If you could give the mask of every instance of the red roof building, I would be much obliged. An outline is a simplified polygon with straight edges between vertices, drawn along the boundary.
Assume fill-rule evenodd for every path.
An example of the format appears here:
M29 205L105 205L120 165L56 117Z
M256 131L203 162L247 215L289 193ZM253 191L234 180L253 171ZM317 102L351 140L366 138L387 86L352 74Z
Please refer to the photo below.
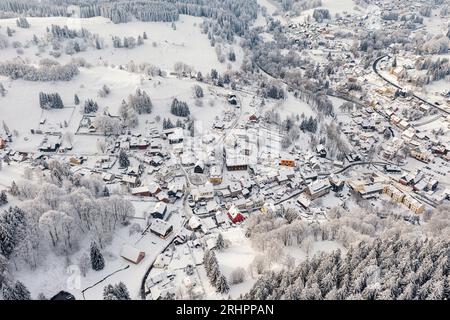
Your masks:
M233 223L235 223L242 222L245 218L234 205L228 210L228 216Z

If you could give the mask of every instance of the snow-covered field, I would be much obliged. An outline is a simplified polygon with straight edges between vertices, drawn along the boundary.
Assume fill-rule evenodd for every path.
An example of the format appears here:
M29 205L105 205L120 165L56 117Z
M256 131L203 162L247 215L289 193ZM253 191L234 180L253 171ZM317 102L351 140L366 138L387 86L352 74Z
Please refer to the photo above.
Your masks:
M94 34L98 34L104 40L105 48L101 50L90 48L86 51L78 53L75 57L85 57L92 65L109 63L115 65L124 64L133 61L137 64L144 62L156 65L163 69L172 70L175 62L181 61L204 73L208 73L212 67L221 72L227 70L227 64L219 63L215 50L210 44L206 35L201 33L200 25L203 18L181 15L179 21L176 22L176 31L171 27L171 23L157 22L132 22L124 24L114 24L108 19L100 17L85 19L59 17L37 18L28 18L31 27L27 29L16 28L15 19L6 19L0 20L0 26L5 29L7 26L15 28L14 41L20 41L23 45L32 40L34 33L39 37L45 37L47 27L51 27L52 24L62 26L66 25L70 28L78 30L85 28ZM127 36L136 37L143 34L143 31L147 33L148 38L143 45L133 49L119 48L113 48L111 37L116 36L122 37ZM47 52L42 54L36 47L24 48L24 54L20 56L29 59L33 62L38 62L41 58L50 57ZM2 50L2 59L8 60L19 56L12 46L7 50ZM242 59L238 46L234 46L238 60L231 65L238 68ZM62 64L70 61L72 57L67 55L63 55L58 59Z

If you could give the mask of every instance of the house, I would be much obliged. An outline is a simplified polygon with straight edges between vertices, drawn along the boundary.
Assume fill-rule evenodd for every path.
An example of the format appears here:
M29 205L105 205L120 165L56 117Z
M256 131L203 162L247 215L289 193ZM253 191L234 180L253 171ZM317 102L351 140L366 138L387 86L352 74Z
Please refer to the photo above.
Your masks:
M201 200L205 200L212 199L214 196L214 191L213 187L211 183L205 183L205 184L199 187L196 191L197 191L195 195L194 193L194 199L197 201Z
M394 202L400 203L402 202L404 197L405 197L405 194L397 188L392 185L386 185L383 190L383 192L393 199Z
M217 224L217 225L222 226L222 225L226 225L228 221L226 217L228 217L222 211L218 211L215 213L215 217Z
M359 155L355 153L350 153L345 155L348 162L357 162L362 160L360 155Z
M247 205L247 203L250 201L245 198L240 198L235 201L234 202L234 206L241 210L242 210L246 209Z
M342 161L335 160L333 163L334 166L338 168L343 168L344 166L344 162Z
M222 183L222 171L221 167L216 165L217 166L212 166L210 170L210 179L209 179L211 183L216 185Z
M382 193L384 189L384 185L380 183L373 183L375 184L364 185L362 189L363 190L358 191L362 198L367 199L373 198L376 197L377 194L381 194Z
M69 161L69 165L73 166L77 165L81 165L83 161L83 159L78 157L70 157Z
M105 172L103 173L102 174L102 178L103 180L109 182L107 181L112 181L115 177L115 175L111 173Z
M398 168L400 167L393 165L388 164L384 165L384 168L385 172L392 173L401 173L401 168Z
M228 209L228 216L233 223L237 223L243 221L245 218L239 211L237 207L233 205Z
M320 157L325 158L327 154L325 147L323 144L318 144L316 147L316 151L317 153Z
M294 159L290 157L284 157L280 159L279 164L280 166L295 167L296 164Z
M434 191L436 190L438 185L438 181L435 179L430 179L427 184L427 189L430 190Z
M157 183L153 182L149 184L148 188L151 195L154 196L158 194L160 191L161 193L161 188Z
M130 187L134 187L138 185L138 177L129 175L123 175L122 178L122 182L129 185Z
M217 237L209 237L207 240L206 238L205 245L208 250L213 250L217 245Z
M150 290L151 297L155 300L166 299L166 297L174 297L176 293L176 289L174 285L172 284L171 284L167 286L153 286Z
M183 140L183 129L178 127L177 128L173 128L173 131L167 135L170 144L174 144L181 143Z
M249 117L249 121L254 122L258 122L259 119L257 115L253 114Z
M174 196L178 198L181 198L184 193L184 184L181 182L172 182L168 184L168 190L167 192L169 196Z
M169 203L170 201L170 200L169 196L167 192L159 192L156 196L157 200L165 203Z
M60 146L61 145L60 142L48 143L50 142L45 142L39 147L39 151L44 152L56 152Z
M400 129L405 130L409 128L410 127L410 123L406 120L402 120L397 124Z
M145 139L140 138L132 137L130 141L129 146L130 149L145 150L149 146L149 142Z
M238 182L231 182L228 187L230 191L230 195L233 197L237 196L242 193L242 185Z
M218 120L218 121L215 122L213 126L214 130L215 129L223 130L225 127L225 125L223 121Z
M150 211L150 215L154 218L160 219L164 219L164 217L167 211L167 204L164 202L157 202Z
M307 194L303 193L301 193L297 199L297 202L305 208L307 208L309 207L311 203L311 199L310 198Z
M129 175L136 176L140 176L143 172L144 167L143 166L142 164L138 164L131 166L127 167L126 173Z
M194 167L194 173L203 173L205 168L205 166L204 162L199 160L199 162L198 160Z
M150 226L150 231L161 238L164 239L173 231L173 226L170 224L160 219L155 219Z
M232 105L237 105L237 101L238 103L236 95L232 94L229 94L228 97L228 102Z
M276 180L280 185L285 184L289 181L289 179L286 173L281 171L280 171L278 175L276 176Z
M339 177L334 175L330 175L329 180L330 183L333 191L335 192L339 192L343 190L345 184L344 180Z
M161 156L157 155L156 155L152 157L151 158L147 157L143 161L155 167L161 166L164 162L164 160Z
M361 125L362 129L367 130L375 130L375 125L373 121L367 120L363 120L361 123Z
M65 291L61 291L59 292L51 298L49 299L52 300L76 300L76 298L70 293Z
M219 209L219 207L218 203L214 200L209 200L206 205L206 209L208 213L215 212Z
M145 252L138 249L130 245L126 244L124 244L120 252L120 256L126 260L135 264L139 264L144 258L145 256Z
M428 150L424 150L419 148L417 149L412 149L410 152L411 157L423 162L428 163L432 160L433 157L431 152Z
M309 185L306 189L307 194L311 197L312 200L316 199L328 193L329 193L330 189L331 189L331 185L328 179L322 179L314 182Z
M248 168L248 161L246 157L242 156L236 155L231 157L227 156L226 161L226 166L228 171L240 171L247 170Z
M148 186L142 186L140 187L132 188L131 191L130 191L133 196L150 196L152 195L150 191Z
M413 212L417 214L423 213L425 209L425 205L416 199L409 195L406 195L403 200L403 204L407 207Z
M165 254L162 253L157 256L153 265L154 268L165 268L170 262L170 256L165 255ZM147 285L150 286L154 285L154 281L159 281L157 280L152 278L151 280L147 282Z
M193 215L189 220L188 223L188 227L189 225L190 230L195 230L201 227L202 223L202 220L197 216Z
M406 76L407 72L405 67L401 66L397 66L399 67L392 67L389 72L397 78L401 78L405 76Z
M403 140L408 141L412 140L415 137L416 133L414 129L410 127L410 128L407 129L403 131L401 136Z

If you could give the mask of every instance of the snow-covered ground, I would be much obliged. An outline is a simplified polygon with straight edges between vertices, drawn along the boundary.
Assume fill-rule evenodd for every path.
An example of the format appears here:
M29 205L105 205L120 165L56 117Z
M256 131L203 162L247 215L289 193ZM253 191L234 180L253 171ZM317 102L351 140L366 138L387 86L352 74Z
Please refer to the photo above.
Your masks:
M95 271L89 268L86 276L81 275L78 265L78 259L84 253L89 254L90 239L86 239L81 243L79 251L68 260L63 256L58 256L51 252L36 270L30 270L26 265L15 271L15 276L27 286L33 296L43 293L48 297L61 290L66 290L74 294L77 299L97 300L102 298L104 287L109 284L115 285L120 282L125 283L132 299L140 299L140 289L144 274L154 261L156 257L171 241L182 225L183 220L181 215L172 215L168 221L174 225L174 231L167 239L162 239L150 232L143 236L139 232L130 236L129 227L124 227L117 230L113 237L113 242L102 250L105 260L105 268L100 271ZM136 265L127 261L120 256L120 250L125 243L145 252L145 257L140 263ZM145 204L135 205L137 217L149 206ZM131 223L141 221L132 219Z
M78 30L85 28L94 34L98 34L104 40L105 48L101 50L90 48L86 51L78 53L74 57L84 57L90 63L94 65L107 63L116 65L123 64L133 61L137 64L144 62L156 65L162 69L173 70L174 63L181 61L204 73L209 72L211 68L215 68L220 72L227 70L227 64L221 64L218 60L215 50L210 44L206 34L201 33L200 25L203 18L181 15L179 21L176 22L176 31L172 28L171 23L157 22L132 22L124 24L114 24L108 18L96 17L87 19L59 17L33 18L27 18L31 26L27 29L16 28L16 19L0 19L1 28L12 27L17 30L11 41L20 41L23 45L32 40L34 33L39 37L45 37L47 27L51 27L52 24L62 26L66 25L70 28ZM148 40L144 41L144 45L132 49L120 48L113 48L111 37L116 36L120 37L129 36L136 37L143 34L143 32L147 32ZM45 57L51 57L48 52L42 53L34 45L24 49L24 53L21 57L30 59L33 63ZM8 50L2 50L2 59L9 60L19 55L11 45ZM237 60L230 65L238 68L242 60L239 47L235 45ZM63 63L68 62L72 57L67 55L63 55L57 60Z
M360 12L360 11L355 10L356 6L355 2L352 0L322 0L322 4L319 8L328 9L331 17L334 18L336 14L344 15L345 14L352 14ZM292 22L299 23L304 22L308 16L312 16L315 8L302 11L299 16L291 19Z
M229 293L221 298L223 298L228 295L235 299L249 291L258 278L256 274L253 278L248 271L250 265L257 255L266 255L254 249L249 238L245 237L245 231L241 226L229 229L222 233L225 240L230 242L230 246L222 251L216 253L221 271L227 279L230 279L231 274L237 267L241 267L245 269L247 273L244 282L234 285L229 281L230 289ZM313 242L308 256L312 256L317 253L322 252L328 253L338 249L345 253L345 249L341 245L334 241L318 241ZM304 250L298 247L285 247L283 250L285 255L289 255L295 259L296 265L307 259L308 255ZM209 293L207 291L207 296L214 299L220 297L211 286ZM282 268L278 262L271 265L271 269L276 270ZM208 281L205 274L204 282Z

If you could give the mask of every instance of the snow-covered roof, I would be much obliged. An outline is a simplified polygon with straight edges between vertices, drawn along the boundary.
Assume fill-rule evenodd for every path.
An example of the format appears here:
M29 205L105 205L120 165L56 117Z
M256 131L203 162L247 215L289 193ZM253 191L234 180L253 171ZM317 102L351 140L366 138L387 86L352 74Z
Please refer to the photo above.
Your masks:
M146 253L128 244L124 244L126 245L123 245L120 252L120 256L128 260L135 262L135 263L138 262L141 253Z
M153 208L152 213L158 213L162 214L166 211L167 207L167 204L163 202L158 202L158 204L157 202Z
M198 228L202 223L200 219L196 216L192 216L189 220L188 223L189 227L193 230Z
M165 235L172 226L172 225L160 219L155 219L152 223L150 227L150 230L160 235Z

